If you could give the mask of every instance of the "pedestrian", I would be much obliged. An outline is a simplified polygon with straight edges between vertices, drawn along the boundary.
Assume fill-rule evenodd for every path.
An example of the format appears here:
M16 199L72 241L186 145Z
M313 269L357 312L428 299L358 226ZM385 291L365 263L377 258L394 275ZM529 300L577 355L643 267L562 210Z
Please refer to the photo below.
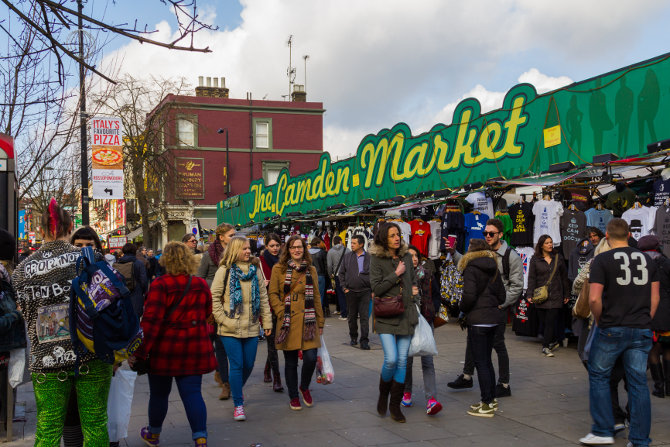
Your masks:
M266 337L267 353L267 358L264 370L264 382L268 383L273 382L273 390L276 392L283 392L283 388L281 380L278 355L275 342L277 321L276 315L272 312L272 332ZM279 255L281 248L281 241L279 236L274 233L269 233L265 239L266 247L260 256L260 260L265 279L265 286L269 287L271 280L272 270L274 266L279 260Z
M609 386L610 375L615 362L622 353L628 384L630 414L629 447L644 447L650 445L651 408L646 376L647 359L652 346L652 321L659 303L659 276L656 265L649 257L637 249L628 246L629 228L625 220L615 217L607 224L606 239L612 249L596 256L590 266L589 289L589 302L591 311L598 327L591 348L588 361L590 412L593 419L592 430L579 441L587 445L614 444L614 425Z
M130 297L136 314L141 317L143 313L145 297L149 288L149 283L144 262L136 258L137 248L133 243L126 243L122 248L123 256L112 266L126 277L126 282L131 293Z
M214 242L210 245L208 249L202 256L196 275L206 280L209 286L211 286L226 247L231 239L235 234L235 230L233 225L227 223L223 223L217 226L215 233L216 237ZM221 392L219 396L219 400L226 400L230 398L231 391L229 381L229 364L225 349L220 337L216 336L216 326L213 335L214 348L218 366L215 375L215 380L221 388Z
M402 240L399 226L391 221L380 225L370 249L370 281L372 294L377 297L400 297L402 304L402 313L391 316L375 315L375 330L379 335L384 355L384 359L380 377L377 412L384 417L388 409L393 420L400 422L406 421L400 407L404 389L408 351L414 327L418 322L418 314L414 297L419 294L411 256L408 252L408 247Z
M543 286L547 286L548 299L542 303L534 303L544 329L544 333L542 353L545 357L554 357L553 351L560 346L558 339L557 329L563 305L569 302L571 288L567 276L567 270L562 256L558 253L554 253L553 242L550 236L545 234L540 237L535 247L535 253L531 258L529 265L527 296L528 301L532 303L534 290Z
M236 236L231 239L221 261L221 265L215 276L211 289L213 314L217 324L217 334L221 339L226 350L230 366L229 377L234 404L234 420L241 421L246 420L242 390L252 371L257 351L259 327L259 318L263 319L263 328L266 335L270 333L272 321L267 292L261 267L258 258L252 258L249 241L246 237Z
M658 398L670 397L670 260L662 254L659 239L654 235L648 235L638 239L638 248L651 258L655 264L659 275L660 297L658 307L651 324L651 328L654 332L653 343L649 356L649 367L654 384L652 394Z
M369 310L371 297L370 274L370 254L364 250L365 239L360 235L354 235L351 240L351 251L344 254L344 258L339 271L339 280L345 293L347 304L349 333L351 346L358 344L358 327L360 319L360 349L365 350L370 350L369 341Z
M350 251L342 243L342 238L336 235L333 239L333 245L327 254L327 266L328 272L334 284L334 288L338 302L340 315L339 320L348 320L348 311L346 301L346 296L339 279L339 273L344 254Z
M112 366L98 359L90 351L76 355L67 329L71 284L76 275L76 263L82 251L69 243L68 236L72 229L71 216L52 199L46 211L42 214L41 233L43 244L38 250L18 265L12 276L18 298L17 302L24 315L30 340L30 368L37 409L37 424L34 445L56 447L60 445L71 389L74 383L77 393L77 402L85 445L98 446L107 446L109 442L107 427L107 400L112 372Z
M519 255L502 239L504 226L501 220L493 218L487 221L484 233L485 240L496 255L495 259L502 278L506 293L506 298L501 307L505 314L508 309L515 305L523 292L523 264ZM511 396L511 388L509 384L510 375L509 368L509 357L505 343L504 335L506 327L506 320L496 326L493 346L498 358L499 376L496 386L495 397L504 397ZM449 382L447 386L454 389L471 388L473 384L472 376L475 369L472 351L468 338L463 372L454 382Z
M330 317L330 310L328 300L326 293L326 281L328 276L327 267L327 254L323 247L325 246L322 240L318 237L314 237L311 241L309 252L312 260L312 264L316 269L318 277L318 284L319 294L322 300L323 312L325 317Z
M150 268L150 263L148 259L147 251L146 247L142 246L138 246L136 253L136 258L143 263L147 272L149 272ZM146 277L150 278L149 276Z
M422 264L423 256L417 247L410 245L408 250L412 257L412 261L418 284L420 299L420 312L429 324L434 333L433 322L436 314L435 310L432 285L434 278L431 272L426 270ZM432 355L421 356L421 364L423 376L424 390L424 394L426 401L426 413L429 415L435 415L443 408L437 399L437 390L434 364ZM413 357L408 357L406 375L402 405L406 407L412 406L413 372L412 374Z
M285 377L292 410L302 410L298 392L302 397L303 402L308 408L314 404L309 388L317 361L317 348L321 346L320 339L325 321L319 291L315 284L318 280L316 270L312 265L306 242L298 234L290 237L280 255L279 261L272 269L269 292L270 303L277 318L276 348L283 351L285 363ZM298 384L298 354L301 349L303 362L299 387Z
M144 314L141 322L144 338L142 345L129 360L129 365L133 366L137 359L149 361L149 385L148 424L140 430L140 437L148 446L158 446L163 425L167 412L173 377L176 382L196 447L207 446L207 409L201 393L202 376L216 369L216 363L205 320L212 312L212 302L209 288L203 279L193 276L198 265L191 251L184 243L170 241L164 248L160 262L167 273L154 281L147 297Z
M202 252L198 248L198 241L196 237L193 233L186 233L182 238L182 242L186 244L191 251L199 265L200 265L203 256Z
M155 279L157 271L158 261L155 256L154 253L153 249L148 249L147 252L147 259L149 263L149 268L147 272L149 282L151 282Z

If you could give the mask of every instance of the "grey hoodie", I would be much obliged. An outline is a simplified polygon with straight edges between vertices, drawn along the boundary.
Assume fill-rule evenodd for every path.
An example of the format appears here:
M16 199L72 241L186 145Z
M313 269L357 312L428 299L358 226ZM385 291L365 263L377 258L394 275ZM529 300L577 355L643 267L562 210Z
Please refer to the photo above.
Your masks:
M339 244L334 246L328 251L327 256L327 268L329 275L333 276L337 276L340 271L335 271L337 267L340 262L340 258L346 253L350 251L343 244ZM340 267L341 270L341 264Z

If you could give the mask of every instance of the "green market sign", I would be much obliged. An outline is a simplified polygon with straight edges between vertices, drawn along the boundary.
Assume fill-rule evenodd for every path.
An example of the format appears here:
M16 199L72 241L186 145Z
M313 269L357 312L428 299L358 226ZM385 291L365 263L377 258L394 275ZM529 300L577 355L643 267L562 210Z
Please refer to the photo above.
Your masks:
M315 170L293 179L285 168L274 185L266 187L262 179L255 180L247 193L217 204L217 221L243 225L263 222L268 218L294 212L304 213L314 209L323 210L336 204L357 205L363 198L379 201L402 195L408 196L426 190L455 189L472 182L483 182L496 177L513 178L543 172L553 163L571 161L578 165L591 162L595 154L614 153L622 158L646 153L646 145L670 137L670 53L659 57L541 95L529 84L516 85L506 94L502 108L482 115L480 103L474 98L463 100L455 109L451 125L437 124L428 132L413 137L409 127L403 122L362 139L355 157L332 164L329 153L323 153Z

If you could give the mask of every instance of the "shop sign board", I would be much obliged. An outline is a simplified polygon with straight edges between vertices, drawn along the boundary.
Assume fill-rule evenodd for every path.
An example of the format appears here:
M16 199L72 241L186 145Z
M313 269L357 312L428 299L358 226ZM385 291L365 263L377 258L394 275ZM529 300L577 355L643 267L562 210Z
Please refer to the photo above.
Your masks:
M109 236L109 241L108 239L109 247L110 249L115 248L122 248L127 242L127 237L125 236Z
M175 162L176 172L175 195L176 198L191 200L205 199L204 174L204 158L182 157L176 157Z
M427 132L413 136L408 124L402 123L363 138L354 157L333 164L328 153L322 155L315 170L293 178L285 168L274 185L266 186L261 178L252 182L248 193L240 195L238 205L230 200L217 204L218 221L242 225L293 212L305 212L338 204L357 205L362 199L383 200L400 195L409 196L421 191L457 189L469 183L482 182L498 177L509 179L540 174L556 162L572 161L577 166L591 162L595 155L612 152L622 158L646 153L646 144L670 138L670 74L670 53L635 65L627 67L541 95L529 84L515 85L505 96L502 108L482 115L480 102L470 97L459 103L454 112L452 125L437 124Z
M99 117L91 120L92 182L92 193L94 199L123 199L124 190L123 185L123 149L122 134L123 130L121 119L116 117Z

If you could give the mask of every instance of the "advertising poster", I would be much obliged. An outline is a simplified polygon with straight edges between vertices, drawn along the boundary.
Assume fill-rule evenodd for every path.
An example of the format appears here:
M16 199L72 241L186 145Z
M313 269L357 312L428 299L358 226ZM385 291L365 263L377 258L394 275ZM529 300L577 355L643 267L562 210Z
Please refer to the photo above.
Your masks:
M120 118L110 117L94 118L91 122L92 175L92 193L94 199L123 199L123 161L122 124Z

